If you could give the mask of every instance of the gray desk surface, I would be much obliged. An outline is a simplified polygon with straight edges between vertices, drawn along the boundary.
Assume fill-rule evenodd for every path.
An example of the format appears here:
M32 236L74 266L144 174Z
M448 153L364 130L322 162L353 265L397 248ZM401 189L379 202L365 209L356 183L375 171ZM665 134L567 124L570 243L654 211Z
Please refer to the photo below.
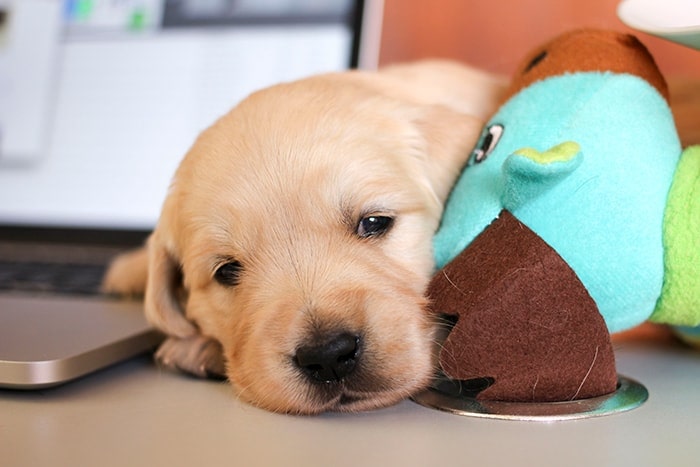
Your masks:
M666 343L627 342L616 344L619 372L644 383L650 392L650 399L641 407L630 412L592 419L544 423L468 418L431 410L407 401L390 408L362 414L329 414L316 417L300 417L271 414L239 402L225 383L195 380L157 370L147 357L137 358L60 388L31 393L0 391L0 464L7 466L221 466L374 466L510 465L559 466L700 466L696 442L700 418L700 351Z

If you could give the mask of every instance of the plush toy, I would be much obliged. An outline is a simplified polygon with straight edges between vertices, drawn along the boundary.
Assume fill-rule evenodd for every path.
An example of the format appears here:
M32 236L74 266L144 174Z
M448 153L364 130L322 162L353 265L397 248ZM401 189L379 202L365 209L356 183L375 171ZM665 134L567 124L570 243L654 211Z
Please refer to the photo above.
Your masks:
M677 325L697 326L700 316L700 146L682 151L670 109L666 84L647 49L633 36L611 31L581 30L561 35L530 54L516 72L505 101L488 124L451 194L433 244L438 268L428 291L434 312L457 318L441 350L440 363L448 377L459 380L487 379L490 383L476 399L520 401L559 401L593 397L616 391L617 379L610 335L649 320Z

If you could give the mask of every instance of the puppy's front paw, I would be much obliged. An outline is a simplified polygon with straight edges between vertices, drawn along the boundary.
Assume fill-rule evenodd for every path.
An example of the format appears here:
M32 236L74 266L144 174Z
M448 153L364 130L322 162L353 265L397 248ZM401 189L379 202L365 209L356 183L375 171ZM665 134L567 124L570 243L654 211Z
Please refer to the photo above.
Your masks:
M225 379L225 366L222 348L218 341L199 335L186 338L168 337L157 350L155 357L158 364L169 369L178 370L200 378Z
M143 295L146 286L147 276L148 254L146 248L141 248L136 250L131 251L121 254L114 258L108 268L102 281L102 291L109 294L128 296L138 296Z

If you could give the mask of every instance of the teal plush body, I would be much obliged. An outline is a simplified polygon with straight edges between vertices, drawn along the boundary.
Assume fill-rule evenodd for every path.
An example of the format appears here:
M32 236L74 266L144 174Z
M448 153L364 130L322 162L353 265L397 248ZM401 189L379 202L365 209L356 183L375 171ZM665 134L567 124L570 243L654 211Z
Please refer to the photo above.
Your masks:
M623 330L645 321L652 313L661 294L664 277L664 247L662 237L665 207L681 148L669 106L659 92L645 80L631 74L602 71L583 71L548 77L525 87L507 101L486 126L503 125L502 134L487 156L478 163L476 152L470 159L447 202L441 226L433 240L437 268L442 268L463 250L497 218L502 209L506 209L548 243L573 269L596 303L611 333ZM483 144L496 142L491 134Z

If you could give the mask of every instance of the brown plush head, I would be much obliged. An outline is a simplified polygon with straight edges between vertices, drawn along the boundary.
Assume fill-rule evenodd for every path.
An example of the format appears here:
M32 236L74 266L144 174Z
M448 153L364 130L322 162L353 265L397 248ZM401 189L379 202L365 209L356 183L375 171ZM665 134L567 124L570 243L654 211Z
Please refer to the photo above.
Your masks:
M607 30L583 29L566 33L530 52L516 70L513 80L505 95L505 100L535 82L551 76L584 71L607 71L617 73L626 73L638 76L650 82L668 102L669 96L667 85L646 47L634 36L619 32Z

